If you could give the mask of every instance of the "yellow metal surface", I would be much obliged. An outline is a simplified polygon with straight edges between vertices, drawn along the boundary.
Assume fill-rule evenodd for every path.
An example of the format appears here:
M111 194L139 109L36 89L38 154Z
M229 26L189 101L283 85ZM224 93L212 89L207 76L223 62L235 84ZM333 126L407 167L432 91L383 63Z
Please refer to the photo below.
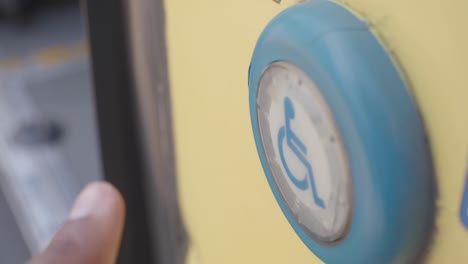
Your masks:
M178 181L183 214L191 239L192 248L188 258L189 264L270 263L321 263L302 243L285 219L270 190L257 156L249 119L247 72L255 43L262 30L272 17L296 1L283 1L279 5L270 0L166 0L167 40L177 156ZM468 245L468 231L463 228L458 216L461 199L468 145L468 32L463 27L468 24L468 1L460 0L442 1L370 0L339 1L369 21L375 31L398 61L411 86L426 123L435 161L439 191L437 227L427 260L431 263L460 263L461 259L468 259L468 251L462 249Z
M280 210L271 192L258 159L250 125L248 98L247 73L253 48L260 33L272 17L285 7L285 3L278 5L271 1L171 1L166 1L167 29L171 88L173 104L179 184L183 214L189 231L194 252L190 252L189 263L234 263L309 263L315 258L295 234Z

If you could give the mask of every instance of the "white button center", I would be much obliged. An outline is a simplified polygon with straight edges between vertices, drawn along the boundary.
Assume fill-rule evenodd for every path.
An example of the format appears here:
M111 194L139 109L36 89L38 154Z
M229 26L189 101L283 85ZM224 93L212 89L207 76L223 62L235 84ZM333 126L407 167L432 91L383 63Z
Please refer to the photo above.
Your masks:
M351 184L347 160L341 139L335 124L331 112L317 87L303 71L291 64L283 62L277 62L268 66L261 78L257 98L257 111L260 133L265 154L273 177L284 200L296 222L309 234L314 238L323 242L334 242L343 236L349 223L351 211Z

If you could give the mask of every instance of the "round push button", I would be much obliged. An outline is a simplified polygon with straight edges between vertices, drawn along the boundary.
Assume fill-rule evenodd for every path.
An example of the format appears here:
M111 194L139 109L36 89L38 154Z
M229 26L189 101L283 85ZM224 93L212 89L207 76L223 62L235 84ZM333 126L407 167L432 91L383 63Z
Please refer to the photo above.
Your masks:
M335 241L342 237L349 223L352 204L351 194L352 190L346 155L343 148L341 137L336 127L332 114L320 92L311 79L300 69L292 64L285 62L274 62L267 67L261 77L257 97L257 114L262 144L272 175L279 190L292 215L302 228L318 241L327 243Z
M415 263L424 251L433 229L436 197L431 156L423 123L416 104L394 61L364 20L337 3L323 0L310 0L290 7L274 18L261 34L252 57L249 73L249 96L250 116L259 158L267 180L279 206L293 229L308 248L325 262L330 264L353 263Z

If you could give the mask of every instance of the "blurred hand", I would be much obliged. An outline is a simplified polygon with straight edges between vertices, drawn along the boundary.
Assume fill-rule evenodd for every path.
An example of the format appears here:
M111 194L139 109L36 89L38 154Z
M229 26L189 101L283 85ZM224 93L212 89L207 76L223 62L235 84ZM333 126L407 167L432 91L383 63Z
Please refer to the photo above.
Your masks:
M102 182L96 182L88 185L80 194L75 202L67 221L60 229L54 237L49 246L40 254L32 258L27 264L114 264L118 253L124 223L125 207L123 199L121 195L112 185Z

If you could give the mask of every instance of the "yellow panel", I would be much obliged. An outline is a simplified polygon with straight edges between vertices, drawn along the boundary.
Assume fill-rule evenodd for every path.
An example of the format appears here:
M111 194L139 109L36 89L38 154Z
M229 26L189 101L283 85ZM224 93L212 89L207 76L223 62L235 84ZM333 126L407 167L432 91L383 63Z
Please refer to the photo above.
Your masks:
M279 5L270 0L166 0L167 35L177 154L179 184L183 214L191 237L193 249L188 258L189 263L215 264L244 263L303 263L312 264L320 262L303 244L286 221L271 192L258 159L250 126L248 100L247 71L256 40L264 27L273 16L296 1L284 1ZM440 194L437 232L428 258L431 263L460 263L460 259L468 259L468 251L459 248L468 246L468 233L462 226L458 217L462 191L468 142L468 43L468 31L464 28L468 23L468 1L460 0L445 1L441 0L412 1L404 0L350 0L340 1L371 22L372 26L399 62L411 85L426 122L435 159Z
M257 1L247 0L199 0L195 1L167 0L166 5L167 27L171 86L173 102L178 168L178 178L183 212L195 251L190 254L191 263L237 264L242 263L321 263L310 261L316 259L296 235L283 215L271 192L257 156L249 116L247 76L250 59L255 43L262 30L272 17L287 5L287 0L279 5L270 0Z

